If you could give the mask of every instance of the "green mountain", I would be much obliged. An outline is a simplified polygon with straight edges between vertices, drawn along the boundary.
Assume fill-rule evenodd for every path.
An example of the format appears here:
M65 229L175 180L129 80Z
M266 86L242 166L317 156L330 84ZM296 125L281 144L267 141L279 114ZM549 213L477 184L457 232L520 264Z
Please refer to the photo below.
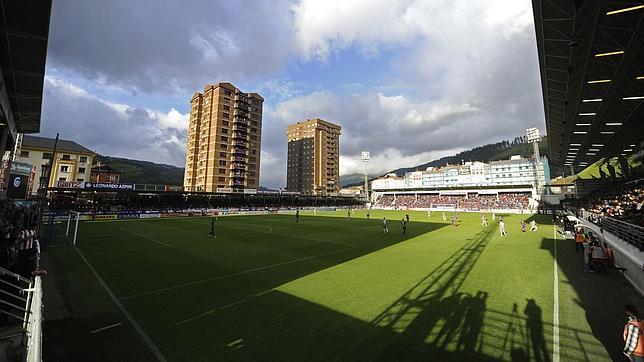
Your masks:
M340 175L340 183L342 187L345 187L349 185L353 186L358 185L363 185L364 183L364 175L362 174L357 173L357 174ZM377 175L368 175L369 180L370 180L379 176Z
M147 161L143 161L107 156L97 155L96 159L113 168L122 172L121 179L121 183L147 184L168 185L183 185L184 169L176 166L155 163Z

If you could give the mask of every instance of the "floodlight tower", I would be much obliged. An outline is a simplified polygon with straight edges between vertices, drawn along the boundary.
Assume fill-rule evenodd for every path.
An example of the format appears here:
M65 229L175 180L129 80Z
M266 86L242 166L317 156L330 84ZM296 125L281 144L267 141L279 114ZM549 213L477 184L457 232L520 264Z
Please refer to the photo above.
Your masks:
M533 144L534 154L534 156L536 160L540 160L539 146L538 143L541 139L540 133L538 129L536 128L527 128L526 131L527 140L528 142Z
M364 167L364 195L365 199L369 200L368 179L368 163L370 160L370 152L368 151L362 151L361 153L361 157Z
M537 193L539 193L541 189L541 180L544 174L540 156L539 147L539 142L541 138L539 130L536 128L527 128L526 131L527 141L533 144L534 158L535 162L536 174L536 179L535 186L537 190Z

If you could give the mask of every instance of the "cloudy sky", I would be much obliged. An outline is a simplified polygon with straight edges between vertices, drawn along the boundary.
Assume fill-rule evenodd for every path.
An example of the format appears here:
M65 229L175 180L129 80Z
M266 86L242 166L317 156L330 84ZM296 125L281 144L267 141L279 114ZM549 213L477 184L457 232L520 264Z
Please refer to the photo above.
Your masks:
M529 0L299 0L233 1L151 0L55 0L52 11L41 134L74 140L101 154L153 161L183 166L189 101L194 92L203 90L205 84L226 80L247 92L258 92L265 97L262 140L261 185L272 187L285 186L286 125L315 116L341 125L341 174L360 172L360 150L372 151L371 171L378 174L398 167L411 166L478 145L522 135L527 127L545 129L531 4Z

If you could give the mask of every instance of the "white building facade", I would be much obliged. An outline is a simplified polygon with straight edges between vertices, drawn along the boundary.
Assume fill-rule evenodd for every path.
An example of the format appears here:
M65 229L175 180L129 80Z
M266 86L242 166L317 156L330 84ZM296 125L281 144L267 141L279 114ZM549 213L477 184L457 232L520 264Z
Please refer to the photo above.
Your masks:
M539 160L540 166L534 158L523 158L519 156L512 156L509 160L493 161L488 163L478 162L465 162L459 165L449 165L439 168L429 168L424 171L417 171L409 172L403 177L397 177L393 174L374 180L371 186L376 195L386 193L401 193L448 190L453 189L466 189L473 190L497 188L502 189L519 189L531 191L534 197L538 196L542 191L536 189L538 185L549 185L550 175L547 158L543 157Z

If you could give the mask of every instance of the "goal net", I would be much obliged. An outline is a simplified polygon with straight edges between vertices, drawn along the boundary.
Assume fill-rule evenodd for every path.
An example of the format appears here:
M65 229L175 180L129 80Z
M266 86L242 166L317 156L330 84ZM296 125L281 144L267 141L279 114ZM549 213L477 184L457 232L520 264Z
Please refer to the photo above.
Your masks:
M66 236L71 240L73 245L76 245L79 224L80 216L80 212L74 211L69 211L66 229Z

